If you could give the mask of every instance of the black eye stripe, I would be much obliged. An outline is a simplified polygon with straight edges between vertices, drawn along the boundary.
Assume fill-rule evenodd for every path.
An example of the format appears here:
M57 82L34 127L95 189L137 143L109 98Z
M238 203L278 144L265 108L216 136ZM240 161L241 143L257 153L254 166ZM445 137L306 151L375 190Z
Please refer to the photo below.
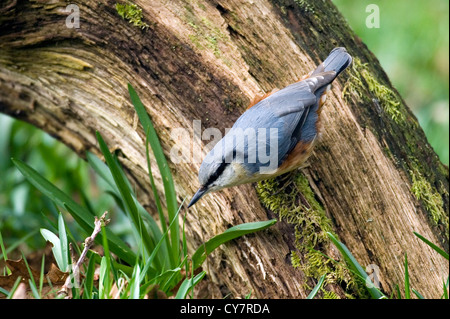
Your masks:
M204 186L206 187L213 183L218 177L222 174L226 167L229 163L226 163L224 160L219 166L217 170L216 170L214 174L212 174Z

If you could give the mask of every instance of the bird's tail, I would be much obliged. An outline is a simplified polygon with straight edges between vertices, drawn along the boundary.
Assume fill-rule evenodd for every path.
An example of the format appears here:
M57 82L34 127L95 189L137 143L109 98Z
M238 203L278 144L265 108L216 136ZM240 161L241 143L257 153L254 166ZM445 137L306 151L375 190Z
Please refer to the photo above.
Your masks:
M319 65L315 71L310 76L316 75L320 73L332 71L336 72L335 78L337 76L344 70L349 66L352 61L352 57L348 54L345 48L341 47L338 47L333 49L323 63Z

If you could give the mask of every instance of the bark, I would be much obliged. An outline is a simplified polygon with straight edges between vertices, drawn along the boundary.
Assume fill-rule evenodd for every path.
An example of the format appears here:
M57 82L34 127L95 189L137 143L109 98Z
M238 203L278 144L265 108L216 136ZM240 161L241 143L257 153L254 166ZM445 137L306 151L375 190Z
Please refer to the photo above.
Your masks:
M313 69L336 46L345 46L355 59L354 65L337 80L322 113L323 135L306 168L289 175L255 185L244 185L209 195L187 213L186 228L190 252L209 238L232 225L276 217L281 220L271 229L224 244L209 257L203 266L209 276L198 292L199 297L242 297L250 292L259 298L305 298L321 273L328 272L327 283L321 297L363 296L361 285L349 271L309 249L313 248L339 260L339 253L326 237L325 231L336 233L363 266L373 264L378 266L382 290L388 294L404 280L404 256L407 251L412 286L427 297L441 297L443 280L448 276L448 262L416 238L412 232L416 231L448 251L448 168L440 163L414 116L389 81L376 58L352 31L331 1L260 0L134 1L143 10L142 22L149 26L141 28L120 17L112 0L79 2L81 28L67 28L66 1L10 0L0 3L0 111L36 125L65 143L83 158L87 150L100 155L94 131L101 132L111 149L120 150L120 158L136 188L140 200L154 213L146 167L144 135L128 96L127 82L135 87L154 122L167 156L176 142L170 136L172 129L180 127L191 130L191 144L187 146L202 158L207 152L203 146L208 143L192 133L193 120L201 120L203 128L216 127L222 130L231 126L254 96L288 85ZM192 196L198 186L197 173L200 162L171 163L179 199Z

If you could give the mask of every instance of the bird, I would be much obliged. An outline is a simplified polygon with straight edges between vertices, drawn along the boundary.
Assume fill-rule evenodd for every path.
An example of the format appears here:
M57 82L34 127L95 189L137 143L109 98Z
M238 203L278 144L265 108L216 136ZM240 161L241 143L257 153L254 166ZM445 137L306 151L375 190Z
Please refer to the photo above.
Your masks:
M233 186L254 182L280 175L301 167L309 157L322 129L321 116L322 107L325 102L327 93L331 88L331 84L339 74L345 70L352 62L352 58L344 47L337 47L332 50L324 61L314 70L298 81L280 90L275 90L252 101L247 109L236 121L232 127L222 139L218 142L204 158L199 168L198 177L200 186L188 205L188 209L207 193L214 192Z

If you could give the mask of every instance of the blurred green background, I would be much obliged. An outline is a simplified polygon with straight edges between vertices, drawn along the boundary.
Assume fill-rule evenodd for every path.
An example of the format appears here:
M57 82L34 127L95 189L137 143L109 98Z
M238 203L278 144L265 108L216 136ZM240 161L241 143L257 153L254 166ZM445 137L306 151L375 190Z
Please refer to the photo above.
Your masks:
M449 165L449 0L443 0L389 0L333 0L333 2L344 16L354 31L377 57L390 79L417 117L427 136L429 141L444 164ZM366 12L366 7L371 4L378 5L380 21L379 28L367 28L366 19L373 11Z
M10 158L16 158L25 162L62 190L95 214L100 215L106 210L112 213L113 218L121 221L111 226L118 235L130 236L130 223L123 218L123 214L113 214L119 210L113 198L106 192L112 188L94 173L87 163L76 155L71 149L42 131L29 124L14 119L0 113L0 234L3 240L9 258L19 258L19 250L26 255L31 251L45 246L45 241L39 232L40 228L47 228L57 233L56 225L58 216L58 208L46 197L26 180L13 164ZM64 217L69 230L77 241L83 241L87 235L69 215L65 213ZM11 256L11 251L16 252ZM0 253L0 265L2 260Z
M448 98L449 76L449 2L445 0L420 0L374 1L333 0L354 30L377 56L392 82L417 116L431 143L443 162L448 165L449 161L449 111ZM13 157L23 160L65 191L99 214L114 206L114 201L104 192L109 188L97 179L84 161L80 159L68 148L46 134L30 125L0 114L0 232L7 248L18 247L25 252L44 246L45 242L38 232L41 227L52 229L52 225L57 219L57 209L27 182L13 165L9 158ZM369 14L366 10L367 5L372 3L377 4L380 11L380 28L367 28L366 19ZM124 225L122 229L114 229L118 233L127 234L126 221L114 225ZM66 220L70 227L70 216L66 215ZM83 234L74 230L74 234Z

